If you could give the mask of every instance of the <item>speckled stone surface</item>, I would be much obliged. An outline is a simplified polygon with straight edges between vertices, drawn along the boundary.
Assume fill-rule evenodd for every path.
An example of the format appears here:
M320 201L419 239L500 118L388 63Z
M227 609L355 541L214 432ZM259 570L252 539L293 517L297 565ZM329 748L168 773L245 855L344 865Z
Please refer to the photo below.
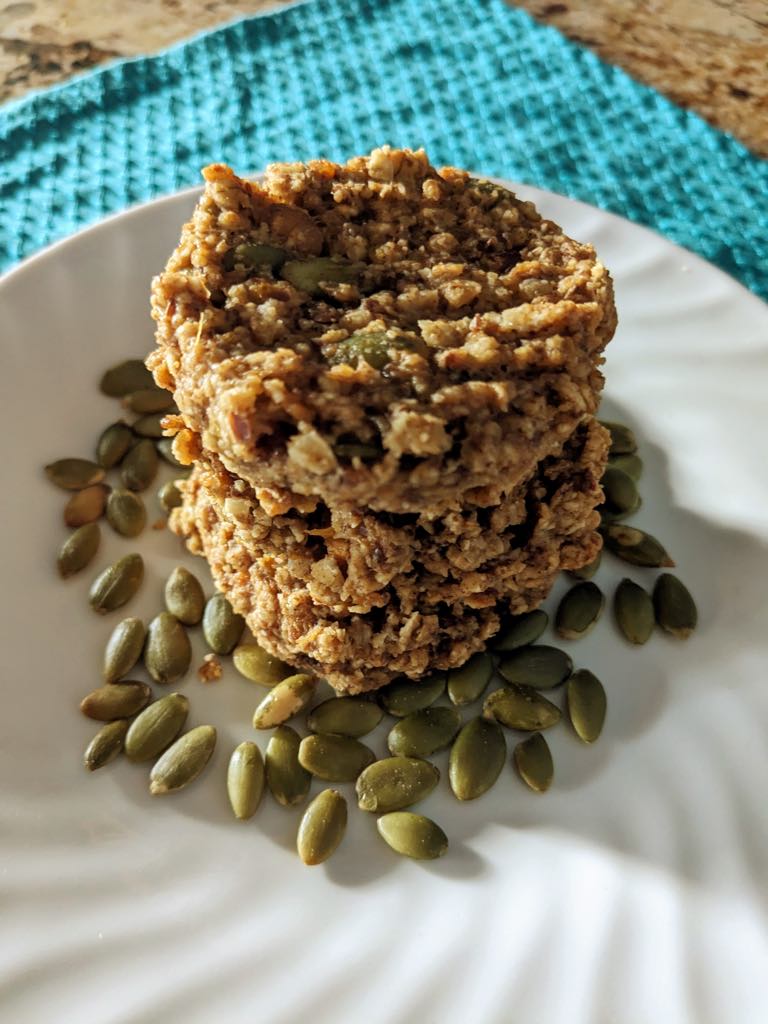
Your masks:
M758 153L768 156L768 0L599 0L518 0L517 4L539 20L557 28L682 105L694 109L714 125L730 132ZM28 0L0 5L0 101L62 80L109 59L150 54L184 38L242 16L261 13L288 4L291 0Z

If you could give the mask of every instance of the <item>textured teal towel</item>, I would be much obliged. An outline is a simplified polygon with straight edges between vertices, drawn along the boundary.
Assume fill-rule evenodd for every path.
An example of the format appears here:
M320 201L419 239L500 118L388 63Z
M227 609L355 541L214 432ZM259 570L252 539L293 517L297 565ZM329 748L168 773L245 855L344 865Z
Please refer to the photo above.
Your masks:
M124 206L197 182L202 164L224 160L245 173L272 161L324 156L339 160L383 143L426 148L434 164L451 163L533 184L580 198L650 226L723 267L759 293L768 295L768 226L765 221L768 166L732 139L558 35L498 0L313 0L273 15L241 21L152 58L120 63L0 109L0 267L7 266L47 243Z

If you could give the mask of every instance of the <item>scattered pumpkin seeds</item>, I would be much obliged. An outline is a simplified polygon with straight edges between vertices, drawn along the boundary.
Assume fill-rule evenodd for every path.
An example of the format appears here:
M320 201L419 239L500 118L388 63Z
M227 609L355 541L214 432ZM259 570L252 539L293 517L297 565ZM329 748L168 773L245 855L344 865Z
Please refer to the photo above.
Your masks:
M184 625L195 626L201 621L205 604L205 599L202 586L196 576L183 566L178 566L173 569L166 582L164 590L164 598L167 611Z
M164 435L162 423L165 417L166 413L152 413L139 417L131 426L135 434L143 438L158 439L162 438Z
M609 453L612 456L616 455L633 454L637 451L637 444L635 436L632 430L625 425L620 423L609 421L600 420L601 425L609 431L611 438Z
M502 729L496 721L476 716L465 724L454 741L449 758L449 780L452 791L459 800L465 801L479 798L494 785L500 775L506 759L506 743Z
M508 623L492 641L493 649L498 652L505 652L517 649L535 643L543 633L548 625L549 617L543 609L537 609L530 612L513 617Z
M275 800L283 806L292 806L304 800L310 788L311 775L299 762L298 756L301 739L297 732L285 724L275 730L268 743L265 756L265 773L267 785Z
M180 507L183 502L183 498L176 481L167 481L158 491L158 501L162 509L168 514L175 508Z
M130 617L121 621L113 630L107 643L104 657L103 670L103 677L105 682L110 683L117 681L129 673L136 664L141 656L146 634L145 626L140 618Z
M144 708L151 699L151 689L146 683L134 681L106 684L94 690L83 698L80 704L80 711L89 718L104 722L131 717Z
M207 644L214 653L221 655L226 655L231 653L238 643L243 632L245 624L244 618L235 612L227 599L222 595L217 593L212 596L205 605L202 622L203 633Z
M359 738L371 732L380 722L383 716L383 710L373 701L364 697L343 696L329 699L314 707L307 716L307 727L311 732L329 735L338 735L354 738Z
M292 671L291 667L278 658L270 654L259 645L255 643L247 643L235 647L233 654L233 663L238 672L248 680L267 686L273 686L290 675Z
M541 733L537 732L515 745L513 752L513 760L518 773L523 781L534 791L542 793L550 788L554 773L554 766L551 752L546 740Z
M644 588L628 578L623 578L615 591L613 605L616 622L621 632L630 643L641 645L647 642L653 632L655 621L653 601Z
M184 727L189 709L189 701L183 694L171 693L149 704L134 720L131 724L126 737L125 747L126 755L131 762L142 762L158 757L176 738Z
M573 668L572 660L563 650L545 645L534 645L510 652L500 661L499 672L507 682L521 684L538 689L550 689L561 685L568 678Z
M398 854L419 860L430 860L443 856L448 850L448 840L443 830L433 821L425 816L406 811L396 811L384 815L377 820L377 826L379 833L386 843Z
M491 693L486 699L483 706L483 717L494 720L508 728L532 732L552 727L560 721L561 715L560 709L532 687L519 684L510 684Z
M567 570L567 575L578 580L591 580L596 574L599 569L602 559L602 548L593 560L593 561L585 565L578 569L572 570Z
M124 719L119 719L105 724L97 733L89 743L84 753L84 766L90 771L96 770L111 762L122 752L129 723Z
M429 795L438 784L440 772L433 764L420 758L396 756L376 761L363 769L356 781L356 792L360 809L377 813L387 813L408 807Z
M68 501L64 509L64 523L70 527L78 527L98 520L103 514L109 490L103 483L92 485L74 493Z
M135 437L130 427L122 422L116 422L105 428L98 439L96 447L96 462L105 470L111 469L119 464L134 442Z
M130 393L155 386L154 380L150 372L142 361L138 359L128 359L108 369L103 375L100 382L100 390L107 396L120 398Z
M312 296L318 297L324 294L323 284L353 283L359 275L359 270L356 265L344 262L328 257L315 257L307 259L286 261L282 267L281 276L299 290L305 291Z
M155 764L150 775L150 794L155 795L162 795L180 790L198 778L210 760L216 744L216 729L206 724L192 729L177 739Z
M560 601L555 618L555 629L559 636L569 640L579 639L585 636L593 629L601 615L605 604L605 597L597 585L590 581L583 581L572 587ZM517 680L529 682L529 680Z
M234 815L239 820L247 820L253 816L261 803L264 787L264 762L259 747L251 741L245 741L235 748L229 762L227 774L227 792Z
M130 490L119 488L111 491L106 504L106 515L108 523L119 535L126 537L137 537L145 527L147 517L145 505L141 497Z
M100 529L97 523L89 523L78 528L68 536L60 548L57 559L57 565L59 573L62 578L68 578L88 566L95 556L100 544L101 534Z
M143 438L127 453L121 464L121 476L124 486L130 491L142 491L148 488L155 478L158 470L158 454L153 441L149 438Z
M461 719L459 713L454 707L441 707L425 708L403 718L394 725L388 736L388 749L393 756L405 756L425 758L450 745L461 727Z
M155 386L150 388L143 388L126 395L122 402L125 408L138 415L165 413L173 409L175 405L173 395L168 391Z
M169 684L175 682L186 674L191 662L192 652L189 638L183 626L175 616L167 611L159 613L149 624L144 652L144 664L151 678L161 684Z
M298 756L300 764L314 776L328 782L354 782L361 771L375 760L375 756L369 748L354 738L331 735L311 734L302 739L299 747Z
M89 592L89 602L94 611L103 614L116 610L126 604L138 591L144 576L144 561L139 553L132 553L121 558L105 569L92 583Z
M312 675L299 673L288 677L273 687L254 711L253 724L254 729L267 729L284 723L307 706L315 692L316 680Z
M585 668L574 673L568 682L566 689L566 706L571 723L578 737L585 743L593 743L599 736L604 725L607 704L605 690L597 677Z
M105 470L97 464L91 461L79 458L63 458L45 466L45 472L49 480L62 489L78 491L103 481L105 476Z
M312 866L322 863L332 855L342 841L346 830L348 813L346 800L337 790L327 789L317 795L307 808L302 817L297 834L297 851L304 864Z
M417 681L405 678L396 680L377 692L379 699L388 713L396 717L403 717L416 711L429 707L444 693L446 686L446 673L440 672Z
M637 566L654 568L671 567L675 564L661 544L655 537L637 528L618 524L607 524L602 529L605 545L611 552L624 561Z
M672 574L664 573L657 578L653 593L653 603L656 621L661 628L678 639L687 639L696 628L698 621L698 612L693 597L683 583Z
M642 476L643 468L643 464L642 460L638 454L629 454L613 455L609 457L607 466L621 470L631 478L636 484Z
M481 652L471 657L461 668L449 670L447 677L447 689L448 695L453 704L457 706L462 706L473 703L482 695L493 673L493 660L490 654L486 652Z

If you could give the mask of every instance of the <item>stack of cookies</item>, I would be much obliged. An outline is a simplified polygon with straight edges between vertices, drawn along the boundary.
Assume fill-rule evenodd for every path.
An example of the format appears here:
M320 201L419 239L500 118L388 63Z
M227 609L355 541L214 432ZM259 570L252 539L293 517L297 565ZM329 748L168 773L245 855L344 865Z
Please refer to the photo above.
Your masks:
M599 367L616 322L611 279L591 247L574 241L510 191L452 168L432 169L424 153L382 148L340 166L326 161L272 165L259 183L244 181L222 164L205 169L206 189L151 297L158 345L147 361L158 383L172 391L181 414L170 421L177 458L194 466L170 525L210 564L215 581L267 651L328 679L341 693L375 689L400 674L414 677L460 665L498 630L503 617L534 608L544 599L559 571L592 562L600 547L597 512L608 437L594 418L603 382Z

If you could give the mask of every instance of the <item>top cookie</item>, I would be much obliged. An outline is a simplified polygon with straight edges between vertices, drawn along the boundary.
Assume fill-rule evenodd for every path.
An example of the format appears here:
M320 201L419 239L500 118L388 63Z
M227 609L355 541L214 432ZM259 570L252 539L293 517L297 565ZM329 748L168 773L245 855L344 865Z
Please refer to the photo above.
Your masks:
M577 425L596 409L602 382L599 366L616 324L611 280L591 246L576 242L508 190L453 168L433 169L424 153L383 147L340 166L323 160L270 166L261 182L244 181L222 164L205 168L206 188L165 270L153 281L152 308L158 345L147 361L159 384L173 390L188 434L184 441L216 452L230 471L260 487L393 512L439 512L469 504L491 505L529 474L541 459L560 450Z

